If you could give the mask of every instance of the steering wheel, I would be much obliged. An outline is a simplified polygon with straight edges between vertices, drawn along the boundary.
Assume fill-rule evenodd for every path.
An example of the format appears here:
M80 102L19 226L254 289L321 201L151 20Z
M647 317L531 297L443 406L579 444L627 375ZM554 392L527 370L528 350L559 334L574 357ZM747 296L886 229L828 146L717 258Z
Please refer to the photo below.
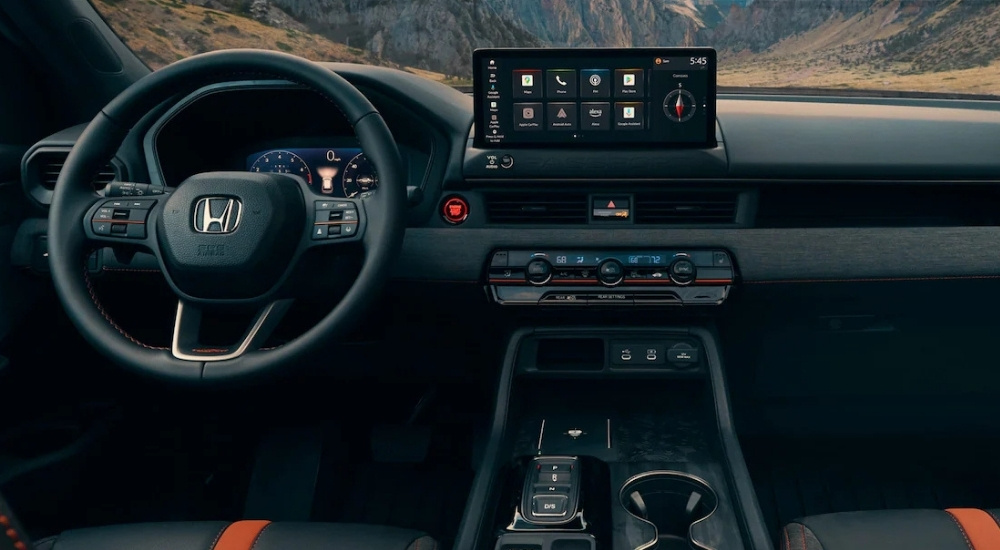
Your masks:
M362 93L333 71L296 56L263 50L229 50L196 55L142 77L103 108L85 129L68 156L56 183L49 215L48 235L50 268L57 294L76 327L99 352L127 368L169 379L199 381L236 379L272 372L308 358L336 335L344 333L387 280L405 232L405 177L396 143L381 116ZM193 175L164 195L108 198L93 191L90 177L114 155L130 130L150 111L180 93L191 92L206 85L250 78L282 79L309 88L332 102L352 125L360 145L380 176L378 193L359 199L319 200L302 178L285 173L209 172ZM154 254L178 302L171 348L152 348L126 335L96 302L87 274L86 259L95 247L138 245ZM293 341L266 351L261 347L292 303L289 276L305 252L316 247L331 249L359 243L365 255L356 278L337 305L320 322ZM248 308L257 312L241 339L230 347L206 346L198 342L202 317L207 308Z

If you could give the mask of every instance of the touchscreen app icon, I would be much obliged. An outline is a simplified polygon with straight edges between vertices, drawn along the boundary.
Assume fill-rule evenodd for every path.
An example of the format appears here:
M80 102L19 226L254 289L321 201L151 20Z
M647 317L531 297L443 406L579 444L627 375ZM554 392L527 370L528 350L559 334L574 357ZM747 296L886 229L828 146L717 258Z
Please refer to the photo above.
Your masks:
M533 75L529 74L525 74L521 76L521 82L523 87L533 87Z
M602 108L598 108L594 107L596 108L590 108L588 112L589 116L593 118L598 118L602 117L604 112Z
M534 109L530 107L526 107L522 109L522 119L529 120L534 119L535 115Z
M600 75L596 74L592 74L589 79L590 84L595 87L599 86L600 85L602 80Z
M635 108L633 107L624 107L623 110L623 118L626 119L634 119L635 117Z
M564 80L563 80L561 76L557 75L555 77L556 82L561 86L566 86L569 84Z
M623 75L623 86L635 86L635 75L631 73L627 73Z

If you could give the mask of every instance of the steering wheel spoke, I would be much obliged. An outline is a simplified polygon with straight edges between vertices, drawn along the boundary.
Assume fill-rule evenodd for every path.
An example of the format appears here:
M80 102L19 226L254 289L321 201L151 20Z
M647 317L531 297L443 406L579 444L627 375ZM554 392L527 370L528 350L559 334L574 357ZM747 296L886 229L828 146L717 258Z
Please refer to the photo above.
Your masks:
M84 227L87 238L92 241L109 245L141 245L153 250L155 237L153 229L155 217L153 215L163 199L144 197L140 198L120 197L118 198L100 198L90 207L84 217Z
M188 361L205 362L227 361L238 358L248 352L259 350L283 318L293 303L292 299L284 299L271 302L259 309L247 329L236 343L227 346L205 345L200 342L200 335L204 313L202 306L179 300L177 309L172 339L171 352L175 358Z
M358 199L332 199L328 200L310 200L306 202L307 218L312 222L309 226L308 246L312 247L354 243L360 241L364 235L367 223L363 201Z

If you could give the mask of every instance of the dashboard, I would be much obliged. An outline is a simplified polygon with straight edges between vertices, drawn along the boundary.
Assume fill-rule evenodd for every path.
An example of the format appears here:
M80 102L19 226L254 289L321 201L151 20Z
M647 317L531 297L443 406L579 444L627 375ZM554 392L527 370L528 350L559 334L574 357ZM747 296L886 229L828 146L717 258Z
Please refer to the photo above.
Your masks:
M695 147L625 143L478 144L475 137L487 119L477 117L474 96L404 71L378 67L327 63L366 94L388 123L407 168L410 199L407 232L395 277L405 280L483 284L492 273L488 263L496 251L553 251L588 248L616 255L624 249L690 252L709 250L726 252L732 260L734 284L804 281L995 276L1000 272L1000 256L982 253L1000 243L1000 222L993 208L1000 189L1000 102L922 98L888 98L718 93L711 142ZM203 89L162 106L132 132L113 163L117 177L174 187L191 175L208 170L296 170L310 180L317 196L349 196L377 190L378 167L356 162L361 151L349 125L333 105L309 91L285 83L249 80ZM83 128L74 126L38 142L23 156L22 179L28 193L44 207L45 170L71 147ZM541 60L528 68L554 69ZM659 95L644 100L663 107ZM608 71L623 68L608 61Z

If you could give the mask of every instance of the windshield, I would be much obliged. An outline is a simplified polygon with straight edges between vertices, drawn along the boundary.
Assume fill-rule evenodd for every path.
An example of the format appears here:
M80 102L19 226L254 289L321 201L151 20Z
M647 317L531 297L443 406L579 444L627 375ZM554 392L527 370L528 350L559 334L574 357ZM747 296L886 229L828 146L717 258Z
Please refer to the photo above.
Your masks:
M1000 96L1000 2L992 0L142 0L93 0L95 7L139 58L154 69L191 55L217 49L254 47L290 52L316 61L343 61L394 67L458 87L471 87L472 50L483 47L629 47L708 46L719 50L719 87L746 89L807 89L817 94L861 90L885 92L922 92Z

